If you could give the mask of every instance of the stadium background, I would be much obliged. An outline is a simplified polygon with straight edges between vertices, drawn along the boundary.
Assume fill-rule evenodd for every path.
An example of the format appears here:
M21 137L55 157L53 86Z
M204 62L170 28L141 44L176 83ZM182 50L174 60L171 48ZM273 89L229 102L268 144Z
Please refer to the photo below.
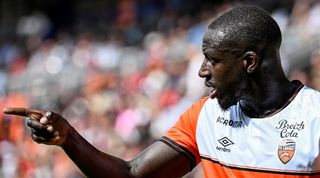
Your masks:
M283 45L281 49L282 61L287 76L291 79L299 79L305 84L320 90L320 0L244 1L228 1L166 0L121 0L117 1L51 0L0 0L0 107L9 106L20 106L47 109L61 113L88 140L101 150L128 160L157 139L175 123L181 113L192 103L204 95L206 90L202 80L196 75L203 58L201 52L201 38L209 22L220 13L231 7L243 4L254 4L265 8L278 22L283 33ZM25 119L0 115L0 178L79 178L84 177L60 149L56 147L35 144L30 138L30 132L25 125ZM185 178L201 178L201 169L197 168Z

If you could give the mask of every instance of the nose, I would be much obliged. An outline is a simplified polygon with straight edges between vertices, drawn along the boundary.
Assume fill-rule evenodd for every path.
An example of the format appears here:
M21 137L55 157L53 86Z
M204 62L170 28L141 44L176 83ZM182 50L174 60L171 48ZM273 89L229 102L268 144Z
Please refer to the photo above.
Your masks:
M205 58L200 68L198 73L199 77L204 78L211 76L211 74L209 68L207 64L207 60Z

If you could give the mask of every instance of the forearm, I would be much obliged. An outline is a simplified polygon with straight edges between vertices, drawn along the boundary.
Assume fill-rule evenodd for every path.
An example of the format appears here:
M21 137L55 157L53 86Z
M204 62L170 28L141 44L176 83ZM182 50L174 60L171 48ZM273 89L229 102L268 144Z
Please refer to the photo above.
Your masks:
M94 147L88 142L77 132L72 128L71 128L65 141L63 145L60 145L65 152L73 161L86 176L91 177L102 177L123 178L127 178L134 177L130 173L130 167L129 163L123 160L113 156L104 153L100 151Z
M35 142L50 145L59 145L74 162L86 176L90 177L135 178L133 177L164 178L173 178L180 177L189 171L190 171L190 160L179 152L161 141L156 142L151 145L135 158L129 162L104 153L98 150L88 142L62 117L54 112L23 108L5 108L3 113L8 114L22 116L31 118L27 121L27 125L31 128L32 132L31 137Z

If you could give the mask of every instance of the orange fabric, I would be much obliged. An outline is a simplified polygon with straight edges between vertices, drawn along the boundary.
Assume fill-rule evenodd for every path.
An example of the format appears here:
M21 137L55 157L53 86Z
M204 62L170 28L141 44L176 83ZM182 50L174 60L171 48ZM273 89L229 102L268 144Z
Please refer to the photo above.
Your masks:
M200 113L201 109L208 97L205 98L200 100L194 104L186 111L181 115L179 120L178 121L165 135L167 137L171 139L179 145L185 148L190 151L194 155L196 159L196 163L200 163L200 158L196 141L196 130L199 113Z
M259 170L254 168L242 167L238 167L230 165L225 165L213 162L211 160L201 159L202 163L204 172L204 176L207 178L260 178L318 178L320 177L320 173L316 174L309 175L303 174L305 175L300 175L297 173L292 172L288 171L292 174L285 174L283 170L280 171L283 173L276 173L276 170ZM230 166L234 168L227 167Z
M208 98L209 97L200 100L193 105L186 111L182 114L178 121L164 136L172 140L172 142L167 142L180 152L185 152L181 147L191 152L196 159L196 165L201 161L203 165L204 176L207 178L320 178L320 172L304 172L300 171L298 172L287 170L289 171L283 170L267 169L237 165L230 164L219 161L202 154L200 158L197 142L196 134L198 121L200 112Z

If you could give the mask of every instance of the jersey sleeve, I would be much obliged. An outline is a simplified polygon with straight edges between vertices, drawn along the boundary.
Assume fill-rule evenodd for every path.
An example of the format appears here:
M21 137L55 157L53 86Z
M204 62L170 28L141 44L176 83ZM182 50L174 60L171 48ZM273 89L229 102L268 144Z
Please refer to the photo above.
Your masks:
M200 111L205 102L208 98L209 97L207 97L200 100L194 104L182 114L177 122L171 129L167 131L163 137L162 136L161 141L165 143L177 151L185 156L190 159L191 163L190 167L192 169L200 162L200 158L197 145L196 138L196 131L197 123Z

